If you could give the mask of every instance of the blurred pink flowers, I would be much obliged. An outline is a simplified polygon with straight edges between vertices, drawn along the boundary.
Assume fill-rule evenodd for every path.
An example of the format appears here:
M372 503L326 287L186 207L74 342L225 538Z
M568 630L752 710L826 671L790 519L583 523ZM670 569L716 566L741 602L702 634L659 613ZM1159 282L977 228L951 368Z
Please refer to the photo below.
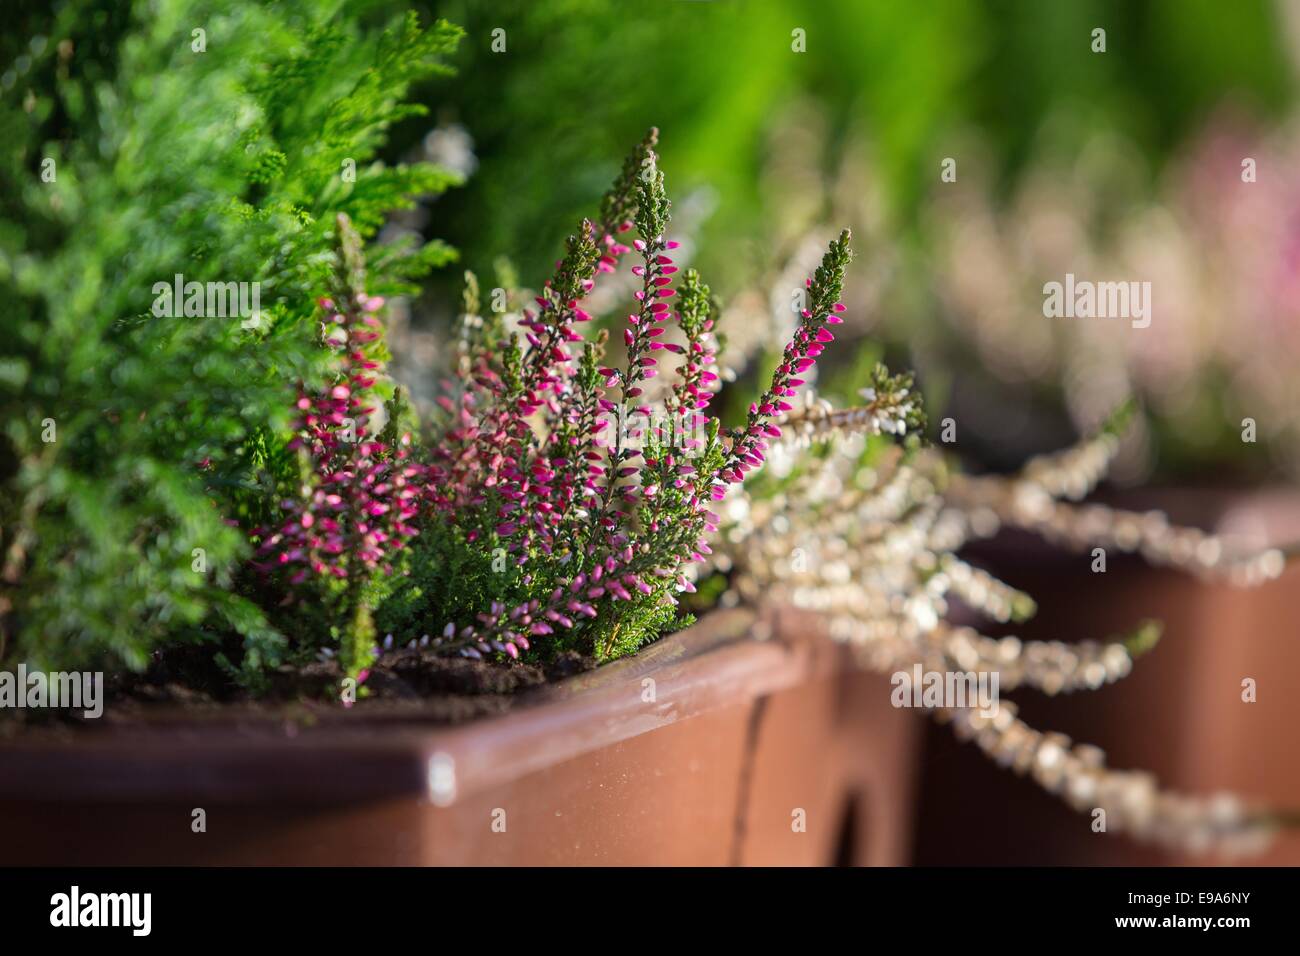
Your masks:
M990 374L1012 385L1044 384L1058 388L1077 427L1090 430L1116 403L1136 394L1148 410L1151 425L1191 461L1231 460L1247 470L1260 468L1242 437L1246 418L1256 422L1260 446L1291 472L1300 473L1300 385L1293 372L1300 360L1300 183L1290 172L1300 160L1300 137L1292 125L1263 135L1244 122L1221 115L1162 172L1154 191L1144 188L1145 169L1135 148L1102 136L1069 153L1039 157L1008 200L996 203L974 164L967 164L959 181L937 189L926 227L934 242L933 279L945 321L973 347L973 356ZM1154 315L1150 328L1133 328L1123 320L1046 318L1042 313L1043 285L1068 273L1103 281L1150 281ZM1130 474L1150 466L1149 445L1129 448Z

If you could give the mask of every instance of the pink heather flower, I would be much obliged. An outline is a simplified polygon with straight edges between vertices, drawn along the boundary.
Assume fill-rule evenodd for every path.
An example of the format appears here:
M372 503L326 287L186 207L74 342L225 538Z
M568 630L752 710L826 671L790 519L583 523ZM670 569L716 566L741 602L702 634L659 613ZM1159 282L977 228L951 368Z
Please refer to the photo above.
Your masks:
M302 390L294 405L298 411L297 436L288 447L302 450L310 461L309 491L303 499L284 502L286 516L278 531L262 538L255 563L264 570L301 564L287 579L291 589L297 589L313 575L346 578L359 566L368 570L385 567L389 555L402 547L417 532L411 523L416 513L416 481L423 469L408 461L407 436L396 450L368 435L369 416L379 401L373 390L375 379L365 373L379 364L368 357L379 336L362 330L378 322L372 315L384 305L382 297L362 295L338 308L332 299L321 302L344 335L328 339L339 355L340 369L337 380L317 390Z
M465 627L449 627L439 647L475 658L494 653L514 659L535 640L613 614L627 602L676 601L675 593L694 590L681 568L711 553L706 537L720 524L710 505L765 462L768 440L782 435L773 418L792 407L788 402L823 348L835 338L827 327L838 320L838 297L849 237L842 236L808 284L810 304L767 391L752 407L747 425L730 436L722 467L699 468L680 459L705 446L700 434L717 383L713 306L693 269L680 272L669 253L680 245L666 238L668 219L661 174L648 183L640 174L646 163L630 163L625 186L640 196L634 213L626 194L607 197L600 226L584 223L532 307L523 314L524 351L506 339L483 343L462 356L465 386L457 401L439 402L449 419L423 483L423 500L437 520L481 549L503 545L517 561L517 581L537 596L494 602ZM597 275L615 271L619 257L634 249L640 256L631 273L640 280L633 311L622 331L627 361L620 369L598 362L599 348L584 341L574 326L591 318L582 305ZM646 385L655 376L671 377L668 424L654 422L644 454L628 441L636 430L615 419L625 411L647 412ZM619 240L634 218L639 235L627 245ZM603 393L617 387L619 402Z

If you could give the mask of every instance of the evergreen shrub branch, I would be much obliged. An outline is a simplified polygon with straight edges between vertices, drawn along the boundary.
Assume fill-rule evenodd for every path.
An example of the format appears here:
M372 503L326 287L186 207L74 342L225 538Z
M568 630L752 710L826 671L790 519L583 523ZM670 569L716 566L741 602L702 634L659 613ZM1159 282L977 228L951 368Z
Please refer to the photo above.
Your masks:
M247 573L250 546L238 527L268 524L297 480L292 394L300 381L312 396L331 374L336 355L318 334L317 296L331 285L339 214L369 237L390 211L456 183L456 175L428 164L391 167L375 160L387 127L417 109L403 101L413 80L441 71L461 32L445 22L423 28L412 14L385 26L357 5L329 0L285 0L271 5L180 0L120 4L106 16L90 0L69 0L53 16L22 19L0 39L0 61L28 66L0 96L0 293L6 304L6 345L0 372L0 665L145 667L164 642L222 639L224 651L255 675L300 641ZM226 316L155 314L156 286L179 274L188 282L259 283L261 311L256 323ZM370 250L371 293L392 294L454 254L438 243Z

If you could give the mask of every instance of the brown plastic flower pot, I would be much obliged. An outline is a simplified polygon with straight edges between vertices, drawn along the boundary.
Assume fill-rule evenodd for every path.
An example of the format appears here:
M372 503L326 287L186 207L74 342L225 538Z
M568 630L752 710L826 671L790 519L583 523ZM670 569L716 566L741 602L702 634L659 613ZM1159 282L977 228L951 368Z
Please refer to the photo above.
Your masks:
M1155 649L1137 662L1131 675L1107 688L1051 698L1027 690L1016 694L1021 716L1040 729L1058 730L1106 749L1109 766L1152 770L1163 785L1192 793L1233 792L1276 808L1300 809L1300 755L1296 744L1300 715L1300 568L1291 565L1280 579L1258 589L1234 589L1109 553L1106 573L1092 572L1092 555L1061 551L1030 536L1008 535L971 554L975 561L1038 599L1039 614L1026 625L1001 629L1028 638L1067 641L1126 632L1144 617L1163 621L1164 635ZM918 861L923 863L1096 864L1214 863L1213 859L1175 855L1092 832L1090 816L1077 814L1030 783L994 767L973 748L956 742L945 728L928 731L919 810ZM1173 520L1226 534L1263 533L1275 546L1300 541L1300 496L1292 492L1241 494L1218 491L1170 490L1112 499L1118 507L1165 510ZM1284 831L1269 852L1254 863L1300 864L1300 837ZM1257 681L1257 702L1242 702L1242 680L1249 677Z
M534 692L505 714L454 727L429 725L407 711L398 717L364 704L353 712L327 711L311 726L244 713L168 713L141 721L74 731L59 740L26 736L0 744L0 864L705 864L899 864L909 858L914 752L922 725L915 715L891 708L886 680L852 669L845 654L803 617L720 612L630 658ZM192 832L196 808L206 814L206 832Z

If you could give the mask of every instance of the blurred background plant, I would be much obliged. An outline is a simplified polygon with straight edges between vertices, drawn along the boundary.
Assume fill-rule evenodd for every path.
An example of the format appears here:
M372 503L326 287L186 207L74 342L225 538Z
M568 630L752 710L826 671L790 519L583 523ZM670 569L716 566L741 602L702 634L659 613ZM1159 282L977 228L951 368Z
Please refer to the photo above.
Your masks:
M1076 427L1091 428L1118 402L1137 395L1147 411L1147 423L1125 443L1122 478L1143 479L1157 469L1163 478L1249 480L1273 471L1300 474L1300 386L1293 373L1300 359L1299 264L1300 192L1288 173L1298 158L1293 121L1270 132L1224 113L1173 155L1150 190L1141 153L1128 141L1099 133L1079 143L1064 135L1042 149L1012 195L999 204L980 180L981 171L936 197L926 215L941 332L917 353L921 367L952 368L965 427L994 455L1035 417L1036 407L1062 405ZM1062 280L1067 272L1100 280L1139 279L1152 282L1153 320L1149 328L1133 328L1127 320L1042 318L1043 283Z

